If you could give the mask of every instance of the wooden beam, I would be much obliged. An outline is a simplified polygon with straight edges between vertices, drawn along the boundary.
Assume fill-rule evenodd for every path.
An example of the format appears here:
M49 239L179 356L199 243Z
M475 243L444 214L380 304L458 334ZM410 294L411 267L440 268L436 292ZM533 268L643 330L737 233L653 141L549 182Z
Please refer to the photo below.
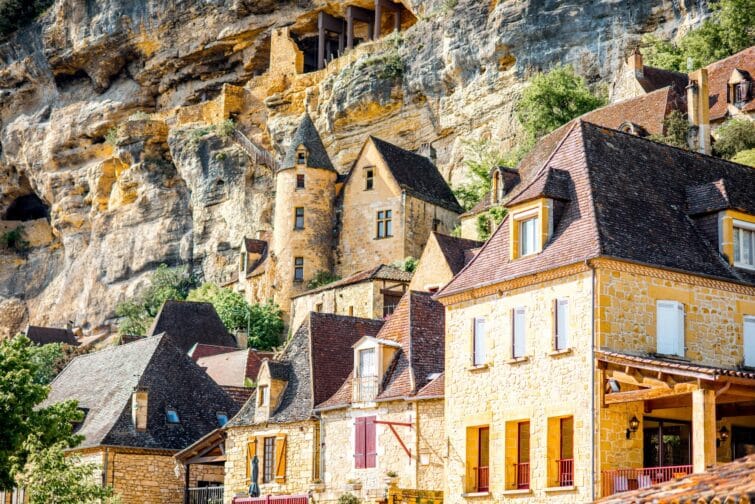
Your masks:
M226 455L220 455L218 456L205 456L195 457L186 461L187 468L189 465L198 464L217 463L226 461Z
M755 416L755 402L745 402L747 403L729 404L717 404L716 409L716 416L718 420L725 417L750 416Z
M375 0L375 16L374 25L373 40L376 40L380 38L381 34L382 3L381 0Z
M673 385L663 380L644 375L635 368L627 368L623 371L615 370L608 370L608 376L621 383L625 383L641 387L652 388L663 388L670 389Z
M696 384L685 383L687 384L678 384L672 388L653 388L606 394L605 399L605 404L616 404L657 399L683 394L687 394L699 389Z
M650 413L655 410L662 409L680 408L691 407L691 394L683 394L664 398L645 401L644 406L645 413Z

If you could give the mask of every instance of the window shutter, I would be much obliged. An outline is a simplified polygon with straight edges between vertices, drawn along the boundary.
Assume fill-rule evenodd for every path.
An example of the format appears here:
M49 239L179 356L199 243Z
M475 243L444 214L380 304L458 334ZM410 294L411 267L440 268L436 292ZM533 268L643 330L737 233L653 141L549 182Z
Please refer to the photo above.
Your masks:
M365 417L365 468L372 468L376 467L376 417Z
M246 475L248 479L251 474L252 459L256 453L257 447L257 440L256 438L247 443L247 454Z
M744 365L755 367L755 316L745 316L744 319L743 329L744 337Z
M658 301L656 317L657 321L656 328L657 350L658 354L675 355L684 356L684 306L680 303L673 301Z
M556 313L557 320L557 339L556 348L560 350L569 347L568 334L568 300L564 299L557 300L557 315Z
M676 303L676 336L677 350L676 355L681 356L685 356L685 318L684 305L681 303Z
M474 340L473 344L474 346L473 365L481 365L485 363L486 348L485 333L485 319L481 318L476 318L474 321Z
M365 467L365 418L357 418L355 421L355 468L360 469Z
M275 474L275 479L277 483L285 483L286 465L286 434L280 434L276 437L275 446L275 459L276 463Z
M517 358L524 356L525 350L525 307L519 307L514 309L513 322L513 357Z

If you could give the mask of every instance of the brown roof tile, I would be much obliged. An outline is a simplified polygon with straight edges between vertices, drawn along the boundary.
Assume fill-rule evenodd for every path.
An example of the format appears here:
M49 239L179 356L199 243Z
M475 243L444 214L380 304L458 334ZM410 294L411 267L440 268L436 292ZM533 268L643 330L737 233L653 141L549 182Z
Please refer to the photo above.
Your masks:
M688 76L684 73L658 68L647 66L643 66L643 77L638 80L646 93L649 93L665 87L672 87L678 93L683 95L688 82Z
M483 242L450 236L435 232L434 234L438 244L453 274L457 273L463 268L473 255L467 253L471 250L476 249L482 246Z
M213 306L209 303L182 301L173 301L169 300L164 303L157 315L148 333L150 336L162 333L169 335L173 340L175 345L185 352L189 351L195 344L200 343L221 346L236 346L236 340L228 331L217 314Z
M596 358L601 361L623 365L628 365L635 364L639 365L652 366L656 368L665 368L682 375L686 373L691 374L697 377L704 375L710 376L711 381L721 377L731 377L755 380L755 372L739 369L709 366L691 363L677 359L672 359L660 357L644 356L606 350L600 350L596 352Z
M406 282L407 283L411 281L412 274L396 267L388 265L379 265L370 269L361 271L343 279L335 281L317 288L309 290L295 296L294 298L345 286L352 285L363 282L378 279Z
M710 120L718 120L727 116L727 106L728 82L734 69L746 71L751 75L755 75L755 45L736 54L707 66L709 86L710 104ZM755 100L750 100L745 107L746 112L755 110Z

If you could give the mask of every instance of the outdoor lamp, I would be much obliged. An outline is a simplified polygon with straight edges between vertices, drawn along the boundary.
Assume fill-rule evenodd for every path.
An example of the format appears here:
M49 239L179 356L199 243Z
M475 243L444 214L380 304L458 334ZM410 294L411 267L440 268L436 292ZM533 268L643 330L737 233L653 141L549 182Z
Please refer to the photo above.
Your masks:
M638 429L639 425L639 421L636 416L634 416L630 419L629 423L629 427L626 431L626 438L629 439L631 438L631 434L635 433Z
M720 446L721 443L726 441L729 437L729 430L725 427L727 426L722 426L720 430L718 431L717 436L717 446Z

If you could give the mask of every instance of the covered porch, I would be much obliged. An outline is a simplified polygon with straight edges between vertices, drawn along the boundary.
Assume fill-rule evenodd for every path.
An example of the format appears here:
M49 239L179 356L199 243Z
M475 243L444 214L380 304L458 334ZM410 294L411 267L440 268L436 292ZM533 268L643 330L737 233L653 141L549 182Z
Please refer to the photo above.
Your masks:
M226 459L225 448L226 433L221 429L216 429L198 440L193 444L176 454L175 458L184 468L184 481L183 504L220 504L224 502L224 486L222 482L211 481L202 477L208 467L219 467L222 473ZM189 484L194 480L194 485Z
M755 371L697 365L685 360L654 356L639 356L599 350L596 356L601 379L599 423L600 440L598 444L600 465L600 487L602 496L643 488L696 473L702 473L717 464L755 452Z

